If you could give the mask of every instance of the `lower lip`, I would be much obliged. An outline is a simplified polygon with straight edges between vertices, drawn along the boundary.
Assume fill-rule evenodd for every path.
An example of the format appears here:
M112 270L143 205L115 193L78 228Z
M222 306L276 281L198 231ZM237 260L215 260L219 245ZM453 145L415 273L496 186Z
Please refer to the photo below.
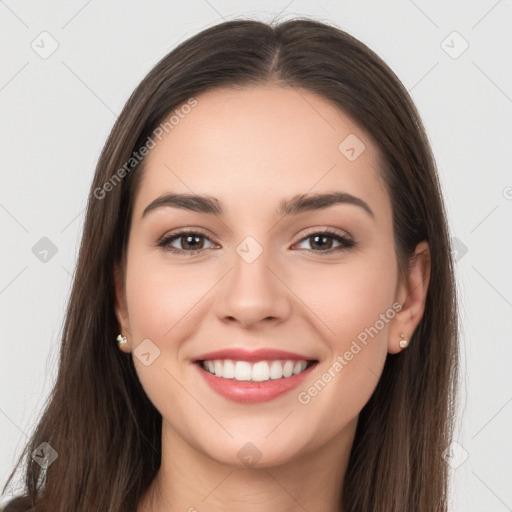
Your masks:
M211 389L223 397L233 401L245 403L254 403L270 401L298 387L311 372L317 363L314 363L301 373L287 378L271 379L262 382L242 381L218 377L203 369L200 363L196 365L201 375Z

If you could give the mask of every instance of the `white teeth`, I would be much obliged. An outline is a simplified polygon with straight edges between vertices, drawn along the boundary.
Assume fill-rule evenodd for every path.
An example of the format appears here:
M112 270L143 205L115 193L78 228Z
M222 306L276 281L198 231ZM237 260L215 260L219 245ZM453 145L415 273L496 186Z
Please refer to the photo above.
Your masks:
M297 361L299 362L295 363L293 370L293 374L295 375L301 373L306 368L307 364L305 361Z
M260 361L262 362L255 363L252 368L252 379L250 380L257 381L265 381L269 379L270 373L269 364L265 361Z
M251 370L251 364L246 361L237 361L235 367L235 372L234 376L235 380L242 381L246 381L251 380L252 373ZM216 375L220 376L220 372L216 372ZM218 362L222 365L222 360Z
M224 365L223 369L222 374L224 378L235 378L235 366L232 360L226 360L225 362L224 360Z
M275 360L271 363L270 370L270 378L273 379L278 379L283 377L283 370L282 365L280 361Z
M292 376L294 367L294 365L293 361L287 360L283 367L283 377L287 378L288 377Z
M287 378L302 373L306 368L308 363L304 359L303 361L283 360L261 361L253 363L245 361L221 360L209 360L202 363L203 368L214 375L228 379L234 379L238 381L249 381L260 382L273 379Z

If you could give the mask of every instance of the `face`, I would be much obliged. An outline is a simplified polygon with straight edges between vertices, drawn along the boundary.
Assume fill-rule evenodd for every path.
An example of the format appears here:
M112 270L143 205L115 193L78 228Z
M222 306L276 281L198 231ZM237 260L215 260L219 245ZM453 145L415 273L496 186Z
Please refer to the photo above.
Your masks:
M390 347L390 331L397 320L399 292L390 200L380 176L378 152L368 134L330 102L308 91L272 86L233 90L219 89L196 96L197 104L148 154L134 206L123 282L118 282L117 314L123 333L129 339L138 376L149 398L162 415L164 432L174 443L223 463L240 466L249 456L267 466L281 464L337 444L354 429L359 413L374 391Z

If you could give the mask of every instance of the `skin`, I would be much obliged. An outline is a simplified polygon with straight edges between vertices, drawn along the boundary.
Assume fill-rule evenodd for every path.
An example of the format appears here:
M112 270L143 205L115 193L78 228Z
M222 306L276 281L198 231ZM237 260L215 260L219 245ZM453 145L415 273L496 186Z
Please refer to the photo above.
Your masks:
M342 485L360 411L376 387L387 356L398 352L401 332L409 340L423 313L429 278L428 245L418 244L407 279L400 283L393 240L392 207L379 172L379 153L370 136L328 100L303 90L268 85L241 89L216 89L197 96L198 105L149 152L133 212L125 268L116 267L116 313L123 335L129 339L124 351L133 351L146 338L160 350L160 355L147 367L134 355L135 366L145 392L163 416L162 463L158 475L137 508L139 512L172 510L237 511L340 511ZM320 361L301 387L266 403L238 404L219 396L205 384L192 360L199 354L227 347L274 348L296 352ZM361 332L373 325L396 302L403 307L307 405L296 398L334 365ZM345 203L297 214L275 215L279 202L299 194L343 191L364 200L372 209L373 217L360 206ZM214 195L225 208L222 216L164 206L142 216L145 207L164 193ZM157 246L162 236L178 233L183 227L198 230L207 238L199 238L199 254L186 253L186 238L176 239L169 244L184 251L176 255ZM322 255L327 248L341 246L333 237L318 247L310 236L328 228L356 242L353 247ZM339 143L353 132L367 147L355 161L350 161L338 150ZM264 249L260 256L249 265L235 249L249 235ZM261 457L255 466L247 467L236 454L250 441Z

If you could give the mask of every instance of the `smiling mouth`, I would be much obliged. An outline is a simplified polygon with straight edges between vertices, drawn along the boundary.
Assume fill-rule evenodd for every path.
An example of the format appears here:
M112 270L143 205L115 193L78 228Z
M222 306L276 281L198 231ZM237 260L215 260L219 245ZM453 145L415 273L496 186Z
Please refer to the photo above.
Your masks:
M244 382L263 382L271 380L286 379L302 373L307 369L319 361L313 360L264 360L252 362L243 360L219 359L213 360L202 360L196 361L202 369L210 374L220 378Z

